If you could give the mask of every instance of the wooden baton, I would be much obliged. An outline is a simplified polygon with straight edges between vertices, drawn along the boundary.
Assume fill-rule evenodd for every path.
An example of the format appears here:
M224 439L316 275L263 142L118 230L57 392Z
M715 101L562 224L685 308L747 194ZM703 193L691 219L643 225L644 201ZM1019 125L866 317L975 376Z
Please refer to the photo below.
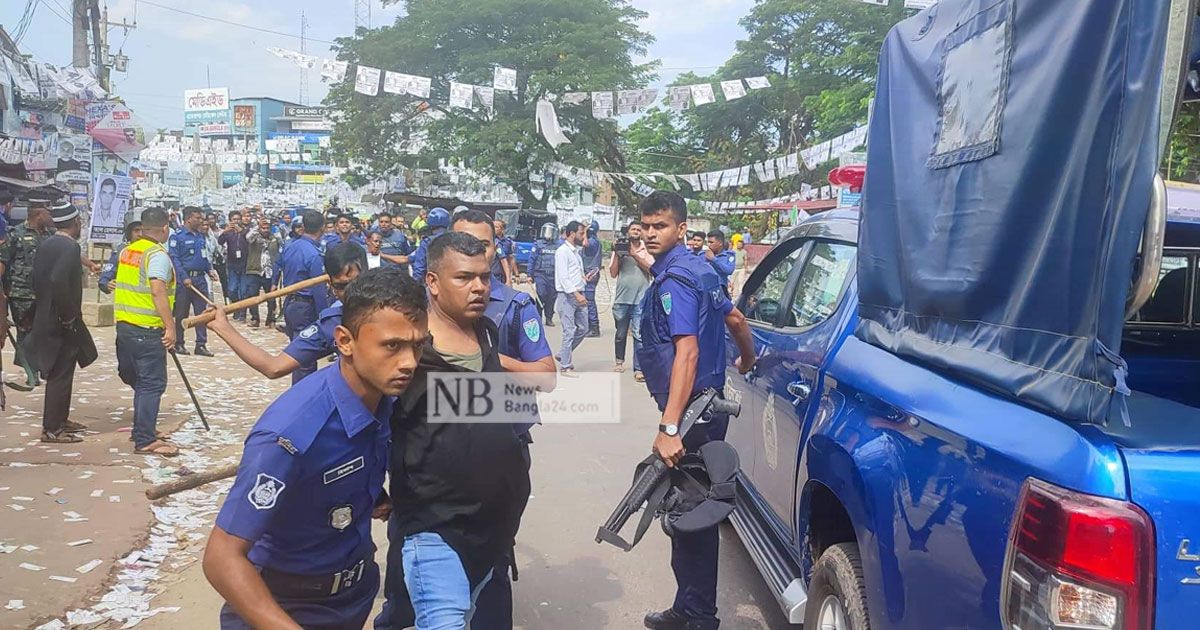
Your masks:
M178 480L152 486L144 492L149 500L156 500L180 492L198 487L210 483L235 476L238 469L238 464L231 464L226 466L209 471L189 475Z
M326 283L329 279L328 275L322 275L317 277L301 281L264 294L234 302L223 307L226 312L230 312L253 307L273 299L286 296L292 293ZM211 312L204 313L184 319L182 324L186 329L211 322L216 315Z

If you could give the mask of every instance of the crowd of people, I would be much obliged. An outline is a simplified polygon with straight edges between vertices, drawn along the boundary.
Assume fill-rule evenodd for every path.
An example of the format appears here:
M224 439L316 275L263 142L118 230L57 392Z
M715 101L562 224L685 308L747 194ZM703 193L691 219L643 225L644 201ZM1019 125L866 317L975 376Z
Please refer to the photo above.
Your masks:
M125 238L102 271L101 288L113 294L119 376L133 390L133 447L135 453L171 457L180 451L157 427L170 353L212 356L206 341L211 329L241 360L268 378L292 376L293 387L268 407L246 438L242 462L205 551L204 574L227 602L220 615L222 627L363 627L380 587L387 600L375 628L512 628L513 545L530 491L531 422L440 423L427 421L427 373L511 373L534 377L538 390L553 390L557 376L576 378L573 353L585 338L601 334L595 291L604 269L615 282L612 311L616 331L614 371L624 371L628 338L632 335L634 377L645 384L662 413L653 451L673 466L685 452L724 435L724 422L716 420L701 434L678 434L685 405L704 388L723 388L727 329L741 354L735 364L744 373L755 362L748 326L729 298L745 265L739 233L728 251L724 232L688 233L686 202L674 193L656 193L642 201L639 218L619 230L605 268L597 224L545 225L530 260L533 294L513 288L519 273L505 223L477 210L432 208L411 221L382 211L367 221L341 211L305 210L285 218L252 206L221 215L199 207L147 208L127 220ZM33 202L23 232L9 234L2 251L13 314L33 320L19 348L29 388L40 375L47 380L42 441L76 443L86 427L68 418L73 375L98 355L81 314L80 216L72 205ZM672 538L673 566L680 591L671 608L645 617L650 628L716 628L717 536L715 529ZM289 344L275 355L248 339L234 323L260 326L259 307L245 303L266 301L266 324L288 333ZM389 551L385 578L375 561L370 519L388 520ZM553 354L545 330L556 317L563 327L561 349ZM256 297L287 286L282 302ZM224 294L217 300L212 282L219 281ZM191 351L184 337L194 328ZM337 360L318 370L326 356Z

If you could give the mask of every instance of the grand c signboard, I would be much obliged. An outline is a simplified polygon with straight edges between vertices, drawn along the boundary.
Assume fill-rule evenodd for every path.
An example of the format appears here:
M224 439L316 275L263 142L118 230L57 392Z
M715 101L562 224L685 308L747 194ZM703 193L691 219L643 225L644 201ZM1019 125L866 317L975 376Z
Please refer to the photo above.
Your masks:
M326 118L327 108L321 107L293 106L284 106L284 117L300 120L322 121Z
M184 90L184 119L185 125L215 124L221 123L230 124L230 105L228 88L205 88L199 89Z

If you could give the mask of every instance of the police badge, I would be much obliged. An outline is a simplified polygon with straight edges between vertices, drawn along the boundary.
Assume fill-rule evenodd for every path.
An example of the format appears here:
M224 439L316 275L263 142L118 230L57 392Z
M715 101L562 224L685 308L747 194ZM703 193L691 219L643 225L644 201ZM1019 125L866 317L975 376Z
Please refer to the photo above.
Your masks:
M330 515L330 525L334 528L340 531L344 530L351 524L353 519L352 512L352 506L348 505L342 505L331 510Z
M541 333L540 328L536 319L529 319L523 323L523 328L526 335L531 341L536 343L540 338Z
M248 499L256 509L264 510L273 508L275 505L279 496L285 487L283 482L271 476L264 473L258 473L255 484L248 494Z
M666 292L661 295L660 299L664 310L667 315L671 314L672 308L672 298L670 292Z
M304 339L308 339L315 335L318 331L318 324L312 324L299 333L299 337Z

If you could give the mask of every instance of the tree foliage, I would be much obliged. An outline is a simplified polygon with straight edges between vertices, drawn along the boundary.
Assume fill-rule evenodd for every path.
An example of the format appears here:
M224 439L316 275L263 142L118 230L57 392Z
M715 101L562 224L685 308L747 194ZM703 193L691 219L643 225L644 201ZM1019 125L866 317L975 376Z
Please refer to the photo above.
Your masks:
M358 64L433 78L431 99L382 93L375 97L354 93L352 77L332 88L325 102L338 112L332 149L339 158L361 166L362 174L373 178L394 174L401 166L430 168L440 159L450 159L499 178L516 190L527 207L545 207L550 193L530 184L530 180L541 181L547 164L557 160L580 165L597 165L609 171L626 171L616 121L594 119L586 108L559 108L560 119L572 143L560 146L556 156L534 127L536 101L549 94L608 89L635 89L643 86L653 77L655 64L637 64L634 60L654 40L637 25L646 16L623 0L404 0L406 12L388 27L359 31L355 37L338 40L338 58ZM490 87L495 65L518 70L517 93L496 92L494 110L490 115L477 103L473 111L447 107L450 81Z

